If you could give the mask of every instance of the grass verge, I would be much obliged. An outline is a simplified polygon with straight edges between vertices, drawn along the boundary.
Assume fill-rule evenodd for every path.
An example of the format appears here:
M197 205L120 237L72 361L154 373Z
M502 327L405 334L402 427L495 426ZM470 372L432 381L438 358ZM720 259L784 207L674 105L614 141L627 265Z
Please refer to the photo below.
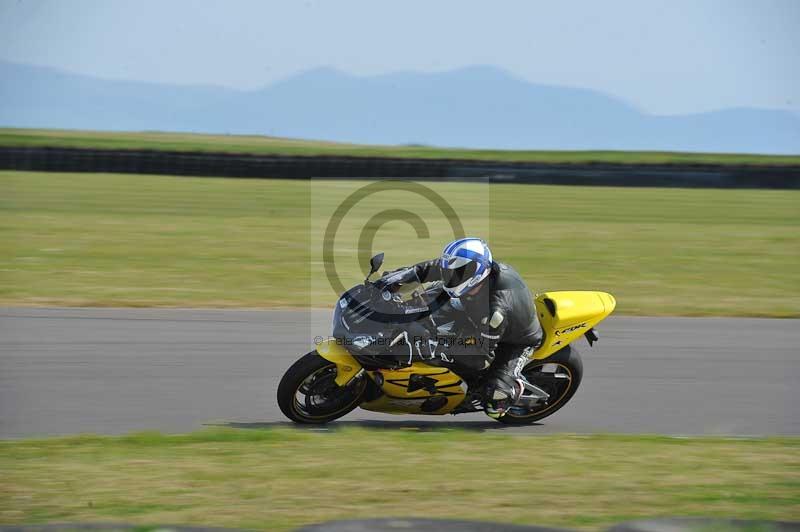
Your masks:
M320 201L333 208L364 182L255 180L124 175L0 172L0 305L214 307L332 306L336 295L309 282L310 273L320 262L318 246L310 236L312 227L320 234L326 218L315 206ZM497 259L515 265L534 291L585 289L609 291L617 297L620 313L648 315L691 315L800 316L800 191L765 191L610 188L440 183L428 185L458 207L468 232L486 237ZM375 210L403 206L420 213L432 231L427 239L418 239L404 222L389 222L377 233L373 249L387 251L387 269L433 257L452 234L447 219L437 220L428 205L404 203L388 192L369 201L368 208L352 210L352 223L343 225L336 242L349 243L335 260L346 286L361 280L354 254L359 232Z
M318 155L481 160L519 162L562 163L679 164L725 164L792 165L800 164L800 156L636 151L559 151L485 150L431 147L427 146L395 146L365 145L259 136L145 132L112 132L0 128L0 146L112 149L138 149L199 152L243 153L269 155L313 156Z
M397 516L471 519L596 529L624 520L656 516L697 515L751 519L800 520L800 438L735 439L628 436L530 436L454 431L412 432L347 428L327 433L285 429L220 430L173 436L148 433L119 437L82 436L39 440L0 442L0 522L125 521L135 523L170 523L280 530L325 520Z

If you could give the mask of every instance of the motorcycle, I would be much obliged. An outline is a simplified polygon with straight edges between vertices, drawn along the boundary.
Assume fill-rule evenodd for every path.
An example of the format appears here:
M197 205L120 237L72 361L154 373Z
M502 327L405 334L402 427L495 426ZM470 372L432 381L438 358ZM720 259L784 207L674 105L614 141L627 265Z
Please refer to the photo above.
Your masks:
M397 414L441 415L483 411L482 391L486 377L484 370L458 364L455 353L475 347L478 339L446 313L448 298L436 284L414 290L410 297L378 287L368 279L382 266L384 254L380 253L370 259L370 270L364 282L345 292L335 304L332 336L316 343L316 349L302 356L286 371L279 384L277 396L280 409L291 421L304 424L322 424L340 418L358 407L370 411ZM584 335L591 347L598 338L595 326L614 311L616 300L611 294L595 291L553 291L535 296L534 303L544 334L542 343L531 352L522 372L532 387L497 421L513 425L531 424L555 413L573 397L581 383L583 372L581 357L573 342Z

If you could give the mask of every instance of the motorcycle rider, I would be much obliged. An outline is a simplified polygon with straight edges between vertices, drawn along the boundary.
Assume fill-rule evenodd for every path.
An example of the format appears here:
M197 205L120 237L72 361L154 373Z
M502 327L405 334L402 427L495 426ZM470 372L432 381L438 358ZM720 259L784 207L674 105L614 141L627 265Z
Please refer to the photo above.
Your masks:
M518 401L527 389L534 397L547 398L544 392L526 380L522 372L530 354L542 342L542 329L538 320L530 291L520 275L508 265L495 261L487 244L481 238L469 237L456 240L446 245L440 258L422 262L412 266L387 273L377 281L379 287L391 290L402 284L413 282L423 283L441 281L453 309L460 311L479 332L480 338L477 345L482 355L483 368L489 367L489 377L484 393L484 410L490 416L496 418L501 416Z

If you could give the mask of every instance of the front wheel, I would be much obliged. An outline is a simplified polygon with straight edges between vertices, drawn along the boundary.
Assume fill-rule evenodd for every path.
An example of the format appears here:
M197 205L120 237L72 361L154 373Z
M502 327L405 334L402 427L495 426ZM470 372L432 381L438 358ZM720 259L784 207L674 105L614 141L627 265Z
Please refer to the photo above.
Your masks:
M335 382L337 372L335 364L323 358L317 352L313 351L298 359L286 372L279 383L277 395L278 404L284 415L296 423L311 424L323 424L334 420L350 412L360 404L366 385L366 379L360 378L340 388Z
M577 390L582 379L583 368L581 359L578 351L575 347L569 345L544 360L533 360L528 363L523 370L523 374L528 381L547 392L550 397L547 403L529 407L514 406L509 409L507 413L498 419L501 422L513 425L521 425L530 424L549 416L561 408L570 400Z

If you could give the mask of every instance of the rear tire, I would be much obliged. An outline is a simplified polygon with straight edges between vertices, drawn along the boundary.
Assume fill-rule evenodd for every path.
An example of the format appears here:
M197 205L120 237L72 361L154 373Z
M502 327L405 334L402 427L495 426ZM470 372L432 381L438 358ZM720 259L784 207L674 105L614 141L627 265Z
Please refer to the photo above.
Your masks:
M538 360L532 360L523 368L523 373L531 383L541 387L551 394L551 399L549 403L540 407L525 415L513 412L513 407L504 415L497 420L508 425L525 425L534 423L553 414L565 405L575 394L581 382L583 371L582 361L577 348L568 345L546 359ZM541 369L554 369L556 374L565 376L558 379L551 379L553 384L543 385L542 377L544 374ZM562 384L557 381L567 379L569 381L566 388L562 389ZM556 365L552 368L546 366L548 365ZM537 382L537 372L540 376Z
M363 377L340 388L334 381L336 374L336 365L321 357L315 350L298 359L286 372L279 383L277 394L278 405L285 416L296 423L309 424L325 424L345 415L360 405L366 386L366 381Z

